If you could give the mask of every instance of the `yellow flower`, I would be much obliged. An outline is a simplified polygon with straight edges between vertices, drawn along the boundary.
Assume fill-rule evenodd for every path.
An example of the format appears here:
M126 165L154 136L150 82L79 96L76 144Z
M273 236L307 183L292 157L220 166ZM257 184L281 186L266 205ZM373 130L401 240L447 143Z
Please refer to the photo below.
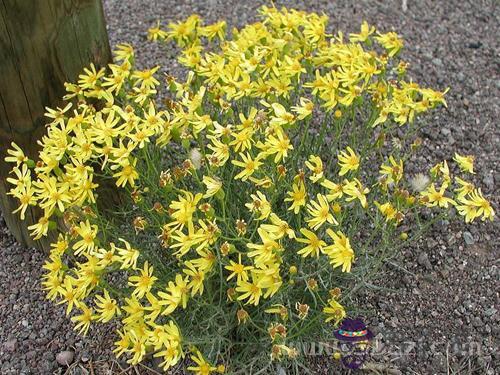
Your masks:
M200 256L199 258L196 258L192 260L193 265L194 265L201 270L206 273L211 271L213 267L217 260L216 256L213 252L208 249L203 249L201 250L197 250L197 251Z
M12 169L10 173L15 174L15 178L13 177L7 177L6 180L9 183L15 186L10 191L13 196L17 191L15 190L25 187L31 187L32 185L31 173L26 164L23 164L20 170L17 166Z
M237 283L236 291L242 294L236 299L241 300L248 299L245 304L252 304L256 306L259 304L260 299L262 296L262 292L263 286L259 282L258 274L252 273L252 282L241 280L241 282Z
M155 86L159 85L159 81L153 75L158 71L160 67L156 66L154 68L142 71L134 71L131 76L132 79L135 79L135 85L140 84L139 87L140 90L154 90Z
M11 189L8 194L15 197L19 200L20 206L15 210L11 213L16 213L20 211L20 219L23 220L25 219L25 214L27 209L31 204L31 206L36 205L37 200L34 195L35 191L30 185L23 186L16 189Z
M326 222L337 225L337 222L333 216L330 211L329 203L326 196L318 193L317 196L317 202L313 200L307 205L307 213L313 217L307 220L309 227L315 230L319 229Z
M261 192L257 190L256 194L251 194L252 202L250 203L246 203L245 205L250 211L260 215L256 217L256 220L263 220L267 219L271 212L271 206L265 195Z
M359 167L360 162L359 158L351 148L347 147L347 151L341 151L339 155L338 154L339 165L341 169L338 176L342 176L351 171L356 171Z
M366 194L368 194L370 190L368 188L364 188L362 184L356 177L353 181L345 181L342 189L345 194L349 196L346 200L351 201L355 199L359 200L363 208L367 208L367 201Z
M90 252L94 250L96 245L94 241L97 235L98 228L97 225L91 225L87 219L85 222L80 222L79 226L75 229L77 234L82 238L73 245L74 254L77 255L81 254L83 252Z
M239 153L239 157L243 160L242 161L236 160L232 160L231 163L244 169L233 178L235 179L241 179L245 182L263 163L259 161L258 157L254 159L248 154Z
M182 357L182 353L179 346L175 343L171 343L167 341L168 342L164 342L164 350L161 350L154 354L154 357L162 357L163 360L160 364L164 371L166 371L170 368L178 363Z
M326 195L328 200L331 202L332 201L342 197L343 195L343 186L344 185L335 183L325 178L321 183L322 186L329 190L329 194Z
M449 90L449 88L445 89L443 92L439 92L431 89L424 89L422 88L418 91L422 94L423 100L426 100L434 104L443 104L447 108L447 104L445 98L444 100L444 96Z
M454 159L457 164L459 165L460 169L466 172L473 174L475 173L473 170L474 157L471 155L466 156L462 156L457 153L455 153Z
M167 32L161 30L159 25L159 21L158 20L155 26L148 29L148 33L147 37L149 41L150 40L155 41L159 39L162 40L167 38Z
M458 202L456 208L458 212L460 215L465 217L465 222L468 223L472 222L479 216L478 213L478 207L470 200L465 196L458 196Z
M332 298L328 300L328 305L323 308L323 313L328 317L324 320L327 322L334 320L334 325L338 325L339 322L345 318L346 314L346 313L342 305L335 300L335 299Z
M306 69L301 65L300 60L299 58L292 58L289 56L285 55L283 63L281 67L281 71L285 74L283 75L292 77L296 76L297 77L297 81L300 81L300 77L302 73L307 73Z
M122 333L121 331L117 331L121 339L113 343L116 347L113 350L113 351L118 359L123 353L124 353L129 351L131 344L131 339L130 332L126 331Z
M400 181L403 176L403 160L396 161L392 155L389 158L389 165L384 164L381 166L380 173L384 176L386 176L385 181L386 184L396 184Z
M140 270L140 275L136 275L128 277L128 284L136 289L131 294L137 298L141 298L150 291L152 287L157 279L157 277L153 276L153 266L150 267L147 261L143 264L143 269Z
M171 281L168 282L168 286L165 288L165 292L162 291L158 292L158 296L161 298L159 302L160 306L167 306L161 314L164 315L169 315L180 305L184 308L186 308L189 295L188 278L183 278L181 274L176 274L175 278L175 282Z
M213 136L206 137L213 142L207 146L214 153L207 155L209 161L211 165L214 165L219 167L224 165L227 161L230 155L230 150L228 145L222 142Z
M138 250L132 248L129 242L121 238L118 239L125 244L125 248L116 247L114 243L111 243L110 245L113 252L118 252L117 261L121 263L120 269L127 269L129 268L136 269L137 265L137 261L140 253Z
M196 349L195 354L196 355L191 355L191 360L196 363L196 366L189 366L187 369L197 375L209 375L209 374L217 371L217 368L213 366L208 362L206 360L201 353L197 350Z
M191 125L193 125L193 133L195 136L207 128L212 128L214 123L209 115L203 115L195 114L193 119L190 122Z
M134 57L134 50L132 46L130 44L126 43L121 43L123 44L118 44L113 52L113 53L115 57L115 61L128 61L129 59Z
M261 227L258 228L258 233L262 243L261 244L249 243L248 242L247 247L254 250L249 252L247 255L252 258L255 258L254 263L256 267L261 267L265 265L274 259L276 253L283 249L277 241L275 237L266 231Z
M296 117L300 120L302 120L311 115L312 112L314 108L314 103L310 100L306 98L301 97L299 100L300 102L300 106L293 106L291 107L294 112L297 113L298 117Z
M335 232L329 228L326 231L327 233L334 242L333 244L328 246L324 247L323 252L329 256L330 262L334 268L342 266L342 272L350 272L353 260L354 260L354 252L350 244L349 238L346 237L341 231Z
M111 166L111 169L114 170L121 168L121 170L112 175L117 178L116 185L119 187L125 187L128 183L131 187L135 187L135 181L139 176L138 172L136 171L135 167L137 163L137 159L133 157L132 163L130 163L129 159L125 159L118 164Z
M318 258L320 251L323 251L323 247L327 245L325 242L319 239L315 233L305 228L301 228L300 231L306 238L296 238L296 242L307 244L307 246L301 249L297 253L304 258L310 256Z
M144 308L136 297L132 296L131 298L125 298L125 304L121 306L122 310L126 312L127 316L121 321L125 324L133 324L139 321L142 325L144 314Z
M466 197L463 196L458 198L459 202L463 204L456 206L460 214L466 217L466 222L469 222L480 216L482 216L481 220L484 221L488 219L492 221L495 215L495 213L489 202L484 198L482 194L481 189L476 189Z
M271 126L282 126L284 125L293 123L295 118L293 114L287 112L284 106L278 103L273 103L271 106L274 111L274 116L271 118L270 123Z
M203 176L202 183L207 187L207 191L206 192L203 196L203 198L207 198L215 195L220 190L222 186L222 182L219 180L215 178L207 176Z
M374 38L389 52L389 56L392 57L396 55L403 47L403 40L399 38L398 34L394 32L389 32L385 34L379 34Z
M38 222L30 226L28 226L28 229L32 232L30 233L34 240L40 239L42 236L46 236L49 228L49 218L46 216L42 216L38 221Z
M60 287L62 286L62 277L60 272L51 272L44 275L42 283L43 289L47 294L47 299L51 300L55 300L59 296L61 291Z
M364 42L367 40L369 36L375 32L375 27L368 24L367 21L363 21L363 22L361 26L361 30L359 34L355 34L353 33L349 34L349 39L351 43L358 42Z
M115 316L121 314L120 309L115 299L111 298L108 291L104 288L104 296L97 295L94 301L96 306L96 311L98 314L98 320L102 322L107 322L111 320Z
M277 239L280 239L286 236L291 239L296 237L294 231L287 222L279 218L275 213L271 213L270 218L271 224L262 224L261 227L264 230L269 233Z
M292 205L287 210L293 210L295 214L299 214L300 208L306 204L306 192L304 183L300 181L300 182L292 184L292 191L288 191L287 194L289 197L285 198L285 202L292 202Z
M253 267L251 266L245 266L241 261L241 254L238 254L238 263L234 262L235 261L230 260L230 265L228 266L223 267L232 273L227 277L227 281L231 280L233 277L237 277L237 283L241 283L243 281L248 281L248 272L246 272L253 269Z
M455 181L461 186L453 191L458 193L458 197L462 197L468 194L473 192L475 188L474 184L471 183L461 179L462 178L456 177L455 176Z
M129 353L134 355L126 362L134 365L140 362L144 357L146 353L146 341L147 337L137 330L133 329L135 330L131 330L131 345L129 349Z
M402 213L399 212L391 203L387 202L383 204L381 204L376 201L375 200L375 204L378 208L381 213L386 217L386 221L394 220L399 221L403 219Z
M254 134L254 130L251 126L247 128L243 128L240 132L233 132L231 135L235 138L230 144L236 152L244 151L248 149L251 149L253 140L252 138Z
M60 212L65 212L65 207L71 200L69 192L69 184L65 182L59 182L56 178L49 176L41 175L39 180L33 183L37 189L38 197L40 200L39 206L44 209L46 213L50 216L55 208L57 207Z
M74 328L79 333L85 336L87 333L90 326L91 322L97 318L92 309L87 306L81 301L77 306L81 311L81 315L76 315L71 318L71 322L77 323Z
M195 266L193 262L185 262L185 266L188 268L184 268L183 271L187 276L189 278L189 282L188 287L191 291L191 296L194 296L199 293L200 295L203 294L204 288L205 273L203 269Z
M210 40L217 36L220 40L224 40L225 38L226 21L221 21L214 24L201 27L198 28L198 32L200 36L202 36L206 37Z
M455 205L456 204L453 199L449 198L444 195L447 188L447 184L443 183L439 191L436 190L434 183L433 183L424 191L420 193L423 199L424 204L428 207L438 206L441 207L448 208L449 204Z
M430 170L431 175L435 178L440 177L442 177L445 184L447 185L450 183L451 179L449 168L447 163L446 160L442 162L437 164L433 167Z
M290 140L283 131L279 130L276 132L276 136L272 135L269 135L265 144L260 147L264 148L264 155L275 155L274 163L278 163L283 160L288 156L288 150L292 150L293 148L292 144L291 144Z
M171 226L178 226L182 228L183 226L188 224L192 221L192 217L196 209L198 203L202 198L203 196L200 192L195 195L187 191L183 191L185 197L178 195L178 201L172 201L169 207L171 211L170 215L174 221L168 225Z
M161 306L159 300L152 293L148 292L146 295L146 297L150 305L143 308L150 313L144 317L150 321L154 322L158 316L161 312Z
M7 149L7 155L4 160L10 163L15 163L17 167L23 163L28 161L28 157L27 157L19 146L13 142L11 144L11 148Z
M69 315L75 305L78 303L81 296L81 291L76 286L76 281L73 277L69 276L65 276L63 282L59 288L58 291L62 299L58 304L66 303L67 305L66 311L66 315Z
M320 17L313 13L312 12L310 20L304 24L304 28L303 32L308 41L312 43L318 43L324 39L326 35L326 24L328 20L328 16L324 15Z
M95 65L91 63L89 68L84 68L84 70L85 74L80 74L78 78L79 78L78 84L79 84L81 88L86 89L86 88L91 89L95 87L99 80L99 79L103 77L105 73L105 68L102 68L98 71L96 70Z
M309 177L312 182L316 182L322 179L324 175L324 170L323 163L320 157L315 155L310 155L308 161L305 162L306 166L314 173Z

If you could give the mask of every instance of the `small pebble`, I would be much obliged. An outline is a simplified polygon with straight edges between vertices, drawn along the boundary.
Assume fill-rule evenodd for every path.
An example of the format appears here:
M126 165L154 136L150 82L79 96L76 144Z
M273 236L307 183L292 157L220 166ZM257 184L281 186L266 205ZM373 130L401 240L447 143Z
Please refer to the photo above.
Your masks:
M471 233L467 231L464 231L463 236L463 238L465 242L467 245L471 245L475 242L473 237Z
M432 264L431 264L429 259L427 253L423 252L422 251L418 257L417 261L419 264L427 269L431 269L432 268Z
M68 366L73 362L74 358L74 352L69 350L68 350L60 352L56 355L56 359L57 363L64 366Z
M8 340L8 341L4 343L4 347L6 351L13 352L16 350L17 346L17 339L13 338L15 339Z
M489 317L490 317L496 314L498 310L493 307L490 308L486 309L484 312L485 315Z

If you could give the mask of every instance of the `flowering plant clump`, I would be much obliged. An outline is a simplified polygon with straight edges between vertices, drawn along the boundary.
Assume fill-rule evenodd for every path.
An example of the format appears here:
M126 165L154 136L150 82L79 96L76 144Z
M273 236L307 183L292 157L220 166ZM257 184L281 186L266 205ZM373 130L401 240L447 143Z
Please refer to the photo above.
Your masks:
M161 359L164 370L185 359L187 369L199 374L227 371L249 373L280 363L300 373L303 357L293 343L302 340L333 338L333 328L350 312L356 310L351 296L379 271L382 264L395 250L414 241L432 223L455 209L468 222L493 218L495 212L479 190L463 175L473 175L473 157L456 154L449 166L446 160L408 179L403 169L420 147L418 116L445 103L444 93L425 88L405 78L406 65L398 56L404 41L394 32L383 33L364 22L359 34L327 34L327 17L300 11L262 7L262 21L226 33L225 21L206 26L196 14L184 21L150 29L148 38L166 43L173 41L181 48L179 60L189 71L183 81L166 74L163 92L157 67L145 71L134 68L134 50L127 44L118 45L114 63L98 71L93 65L81 74L77 84L67 83L66 107L48 110L47 134L40 142L39 162L33 162L14 143L6 160L14 164L9 181L13 186L9 193L19 199L22 219L28 206L38 206L44 214L30 229L35 240L54 230L60 231L44 267L43 286L49 298L65 306L77 330L86 335L92 323L119 321L114 352L136 365L149 353ZM99 186L110 181L115 184L122 203L117 207L106 206Z

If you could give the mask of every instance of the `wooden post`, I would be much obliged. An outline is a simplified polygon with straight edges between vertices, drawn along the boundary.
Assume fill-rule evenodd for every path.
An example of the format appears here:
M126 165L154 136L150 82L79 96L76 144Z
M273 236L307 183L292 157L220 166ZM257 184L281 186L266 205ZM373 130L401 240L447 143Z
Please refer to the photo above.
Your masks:
M40 213L33 209L26 214L26 221L21 222L17 214L12 214L13 210L18 207L18 202L5 193L10 189L5 180L11 166L4 161L7 149L12 141L18 144L31 159L36 160L39 148L36 142L44 133L44 117L45 107L63 106L61 98L65 94L63 82L76 82L79 73L92 62L98 66L102 66L112 61L101 0L0 0L0 208L7 225L11 232L21 244L47 249L48 245L47 238L33 242L26 227L38 220Z

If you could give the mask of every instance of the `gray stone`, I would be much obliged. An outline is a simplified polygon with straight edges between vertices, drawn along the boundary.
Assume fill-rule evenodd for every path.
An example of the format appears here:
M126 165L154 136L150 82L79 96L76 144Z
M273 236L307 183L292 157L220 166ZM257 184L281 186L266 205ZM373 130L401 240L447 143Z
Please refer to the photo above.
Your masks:
M441 132L444 136L449 137L451 134L451 130L449 128L443 127L442 129L441 127Z
M8 341L4 343L4 347L6 351L13 352L17 349L17 339L13 338L15 339L8 340Z
M427 269L431 269L432 267L432 266L428 257L427 253L423 252L421 252L418 257L417 261L419 264Z
M472 320L472 325L477 328L481 327L483 324L482 320L478 317L474 317Z
M482 181L489 189L493 189L494 187L494 179L492 174L488 174L483 177Z
M490 317L496 314L498 310L493 307L490 308L486 309L484 312L485 315L489 317Z
M68 366L73 362L74 358L74 352L69 350L68 350L60 352L56 355L56 359L57 363L64 366Z
M439 67L442 67L443 65L443 63L441 59L439 58L433 58L432 61L433 64Z
M464 231L463 236L463 238L465 242L467 245L471 245L475 242L473 237L471 233L467 231Z
M445 368L446 362L446 357L441 353L436 353L432 361L433 368L437 370L441 370Z

